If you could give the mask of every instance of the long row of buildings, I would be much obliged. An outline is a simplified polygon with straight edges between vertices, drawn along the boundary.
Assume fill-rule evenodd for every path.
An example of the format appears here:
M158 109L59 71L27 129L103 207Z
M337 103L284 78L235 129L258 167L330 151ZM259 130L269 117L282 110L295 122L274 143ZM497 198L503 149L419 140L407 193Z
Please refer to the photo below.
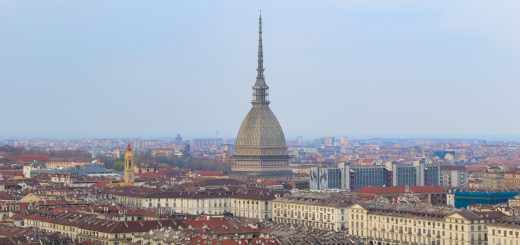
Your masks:
M331 192L317 192L303 191L290 193L260 188L243 188L229 186L193 189L187 188L157 189L141 187L123 187L100 189L91 193L91 197L98 203L116 203L124 212L112 212L113 206L98 208L97 215L86 214L91 209L87 204L84 209L75 204L65 208L65 204L55 203L56 207L51 212L31 211L32 214L22 216L23 221L21 225L61 234L75 241L87 240L108 241L110 245L122 241L134 240L138 237L144 238L148 232L160 229L175 229L178 225L169 223L173 215L203 216L207 215L216 216L226 215L257 220L261 222L281 224L292 227L300 227L304 229L348 233L350 237L378 244L502 244L515 245L520 239L520 221L496 211L471 211L443 206L446 194L446 188L429 186L403 187L368 187L357 190L350 194ZM154 210L159 216L147 214L130 214L125 209Z
M123 243L131 239L135 234L142 234L150 231L168 227L170 228L178 226L173 220L166 219L164 220L116 221L97 218L95 216L75 213L53 214L34 214L24 217L24 226L37 228L45 231L58 233L77 242L87 241L91 241L104 244L114 244Z
M251 227L239 224L223 217L209 217L211 216L166 218L151 220L116 221L105 218L96 217L96 215L73 212L69 213L53 214L38 213L29 215L24 218L24 228L34 228L49 233L59 234L70 243L51 243L55 244L83 244L101 244L108 245L131 244L235 244L254 242L261 244L280 244L264 235L264 230L259 226Z
M181 214L198 215L218 215L231 214L238 217L257 219L261 221L272 219L272 200L285 194L285 192L253 188L235 188L225 187L221 188L192 190L161 190L145 188L134 188L110 189L99 196L100 200L113 200L125 206L136 208L146 208L161 209L165 212Z
M365 201L358 200L353 196L343 195L336 193L306 193L287 196L273 200L273 221L294 226L301 226L310 229L318 229L334 231L347 231L351 237L361 238L368 244L430 244L434 245L455 244L463 245L478 244L520 245L520 220L513 217L508 217L498 212L479 212L447 207L433 206L423 203L394 203L381 200Z
M495 212L474 212L466 210L458 210L438 208L425 208L421 206L406 206L385 205L370 203L372 204L354 204L348 208L349 218L349 226L348 233L353 236L366 238L369 244L431 244L436 245L453 244L466 245L481 244L514 245L520 244L520 220L511 217L507 217Z

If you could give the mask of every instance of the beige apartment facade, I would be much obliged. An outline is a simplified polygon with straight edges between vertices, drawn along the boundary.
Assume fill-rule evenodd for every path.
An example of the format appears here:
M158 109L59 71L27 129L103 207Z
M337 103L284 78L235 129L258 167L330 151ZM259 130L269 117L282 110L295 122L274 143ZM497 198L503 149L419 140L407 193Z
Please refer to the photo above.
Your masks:
M189 194L185 195L181 194L176 194L157 196L153 197L149 196L131 195L118 194L111 197L123 204L131 207L144 208L163 208L172 212L182 214L199 215L203 214L208 215L222 215L228 213L238 217L258 219L259 221L270 220L272 217L272 201L274 197L243 195L223 194L201 195Z
M349 234L353 236L362 237L367 239L368 244L420 244L443 245L454 245L487 244L487 224L486 220L471 212L467 211L429 210L426 208L422 209L406 208L398 210L394 207L368 207L358 204L354 204L348 208L349 220Z
M514 189L512 190L520 189L520 171L511 169L507 167L503 166L497 166L499 167L494 167L487 170L482 175L482 182L480 187L486 189L492 190L509 189Z
M303 227L311 229L338 231L346 230L348 225L347 218L347 203L340 200L310 197L296 197L292 196L288 197L278 198L273 201L273 221L279 223Z
M492 223L488 224L488 244L493 245L520 245L520 221L514 222L500 222Z

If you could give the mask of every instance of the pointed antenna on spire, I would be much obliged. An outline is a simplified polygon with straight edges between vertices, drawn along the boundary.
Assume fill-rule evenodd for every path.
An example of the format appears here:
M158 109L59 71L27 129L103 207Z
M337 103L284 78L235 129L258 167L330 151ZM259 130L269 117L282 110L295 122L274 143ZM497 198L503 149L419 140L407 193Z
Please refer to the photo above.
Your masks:
M262 16L260 10L259 17L259 28L258 33L259 31L258 52L258 61L257 74L256 81L253 87L253 99L252 103L258 105L269 105L268 92L269 87L267 85L265 81L264 75L263 56L262 30Z
M257 81L258 79L262 79L264 78L263 71L264 73L263 60L263 53L262 34L262 19L261 10L259 10L259 34L258 53L258 58L257 77Z

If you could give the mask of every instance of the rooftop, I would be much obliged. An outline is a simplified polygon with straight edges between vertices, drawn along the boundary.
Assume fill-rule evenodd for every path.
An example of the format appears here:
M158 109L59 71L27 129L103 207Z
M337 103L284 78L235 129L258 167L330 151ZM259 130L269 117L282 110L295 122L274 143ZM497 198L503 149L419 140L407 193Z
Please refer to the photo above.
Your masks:
M390 187L364 187L360 189L353 191L356 193L360 193L379 194L383 195L386 194L400 194L408 192L415 193L443 193L447 191L447 188L442 186L394 186Z

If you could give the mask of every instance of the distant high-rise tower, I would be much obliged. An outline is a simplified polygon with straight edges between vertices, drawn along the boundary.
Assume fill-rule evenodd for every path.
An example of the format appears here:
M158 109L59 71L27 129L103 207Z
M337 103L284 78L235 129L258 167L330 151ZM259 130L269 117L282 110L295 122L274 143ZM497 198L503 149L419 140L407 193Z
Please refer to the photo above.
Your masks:
M340 137L340 145L343 146L347 146L348 144L348 138L344 136Z
M134 159L134 155L130 144L128 144L126 151L124 155L124 183L129 185L133 185L134 183L134 168L135 164Z
M229 144L224 144L222 148L221 155L221 159L224 161L228 159L229 155Z
M234 161L232 171L239 174L260 175L269 175L290 174L290 170L288 167L288 157L287 148L283 131L277 119L269 107L269 103L268 92L269 88L265 82L263 62L262 27L262 18L260 14L259 19L259 35L257 72L256 81L253 87L253 94L252 107L242 123L237 136L233 157Z
M303 146L303 137L302 136L298 136L296 139L298 147L299 146Z
M191 155L191 145L189 144L185 144L184 148L182 152L183 156L186 157L190 157Z
M184 141L183 140L180 134L177 134L176 139L175 137L175 142L176 144L180 144Z
M120 150L119 149L115 149L113 153L113 158L116 159L120 159Z

